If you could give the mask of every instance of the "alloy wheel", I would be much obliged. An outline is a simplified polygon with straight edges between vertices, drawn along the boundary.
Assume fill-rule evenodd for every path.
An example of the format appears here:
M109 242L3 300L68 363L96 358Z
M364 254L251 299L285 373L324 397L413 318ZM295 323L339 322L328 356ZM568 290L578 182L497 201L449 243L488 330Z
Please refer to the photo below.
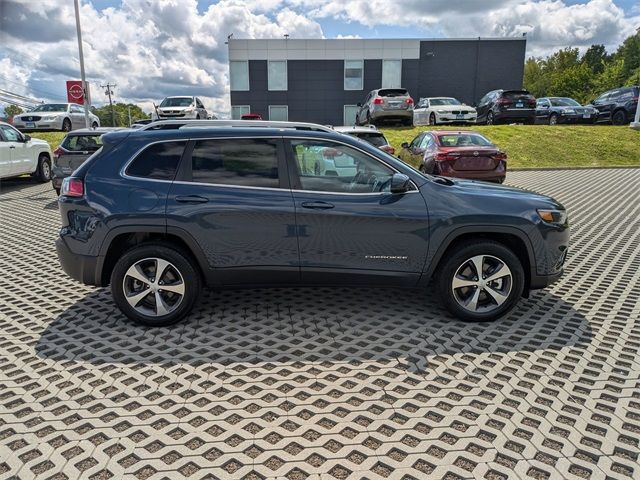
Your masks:
M557 124L557 116L556 114L552 114L549 119L549 125L553 125L552 126Z
M185 296L185 284L182 274L173 264L161 258L143 258L131 265L124 275L123 284L123 292L126 300L132 308L142 315L157 317L168 315L179 307Z
M455 301L464 309L474 313L486 313L496 310L508 300L513 286L513 274L505 262L494 256L488 255L476 255L464 261L457 269L451 281L451 287Z
M489 125L493 125L494 121L494 118L493 113L489 112L486 119L486 124Z
M41 168L42 178L48 181L51 177L51 169L48 161L47 160L43 160L41 164Z

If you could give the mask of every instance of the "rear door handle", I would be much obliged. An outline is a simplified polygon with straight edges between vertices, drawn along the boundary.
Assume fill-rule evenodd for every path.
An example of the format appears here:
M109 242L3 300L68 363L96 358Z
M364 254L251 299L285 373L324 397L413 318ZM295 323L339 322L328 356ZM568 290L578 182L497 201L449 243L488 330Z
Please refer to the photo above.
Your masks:
M16 147L12 145L8 148L13 149L17 148Z
M189 195L185 196L176 196L175 198L176 202L181 203L207 203L208 199L205 197L200 196L196 195Z
M301 204L303 208L314 209L329 209L334 208L334 205L330 203L322 201L317 201L319 202L304 202Z

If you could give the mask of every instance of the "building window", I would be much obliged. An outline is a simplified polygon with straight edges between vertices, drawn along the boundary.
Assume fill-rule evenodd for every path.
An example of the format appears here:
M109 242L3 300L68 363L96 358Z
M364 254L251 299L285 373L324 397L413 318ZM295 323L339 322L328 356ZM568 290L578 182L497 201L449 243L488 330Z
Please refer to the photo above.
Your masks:
M382 69L382 88L400 88L402 83L401 79L402 73L402 60L383 60Z
M288 106L269 106L269 120L274 121L288 121Z
M249 91L249 74L248 61L230 61L230 89L233 91Z
M364 60L345 60L344 65L344 90L363 90L363 80Z
M356 116L360 108L356 105L344 105L343 124L348 126L355 125Z
M250 106L248 105L239 105L237 106L232 106L231 116L233 120L240 120L242 115L251 113L250 110Z
M287 90L287 61L268 61L268 90L273 91L280 91Z

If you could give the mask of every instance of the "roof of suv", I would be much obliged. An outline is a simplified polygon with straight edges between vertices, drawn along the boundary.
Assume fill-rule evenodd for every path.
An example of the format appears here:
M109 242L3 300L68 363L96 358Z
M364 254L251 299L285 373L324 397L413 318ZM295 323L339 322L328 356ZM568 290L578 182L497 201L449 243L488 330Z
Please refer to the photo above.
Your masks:
M67 133L67 136L79 135L96 134L103 134L126 129L122 127L98 127L96 128L84 128L71 131Z
M368 126L337 126L333 127L334 130L341 133L377 133L382 134L375 126L372 125Z

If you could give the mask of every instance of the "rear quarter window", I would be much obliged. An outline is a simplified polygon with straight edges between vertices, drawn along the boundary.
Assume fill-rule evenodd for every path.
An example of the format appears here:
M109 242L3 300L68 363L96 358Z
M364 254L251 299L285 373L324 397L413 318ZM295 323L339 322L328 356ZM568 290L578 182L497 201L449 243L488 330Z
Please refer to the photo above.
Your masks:
M388 143L383 135L379 133L355 133L354 136L373 145L377 147L383 146L388 144Z
M185 140L180 142L164 142L153 144L149 146L137 155L127 168L125 172L128 176L161 180L173 180L186 144Z

